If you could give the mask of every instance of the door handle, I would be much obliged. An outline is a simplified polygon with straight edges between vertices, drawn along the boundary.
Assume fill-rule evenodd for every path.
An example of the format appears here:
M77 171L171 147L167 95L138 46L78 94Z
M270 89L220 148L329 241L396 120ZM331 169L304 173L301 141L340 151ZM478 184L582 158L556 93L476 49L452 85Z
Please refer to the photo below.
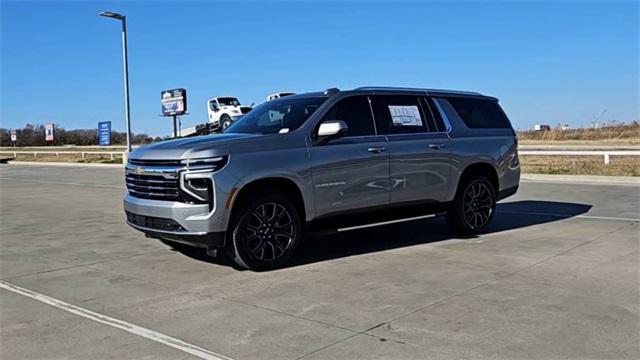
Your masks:
M368 152L375 153L380 153L386 151L386 148L382 147L370 147L369 149L368 147Z
M437 143L433 143L428 145L428 147L431 149L441 149L445 147L445 144Z

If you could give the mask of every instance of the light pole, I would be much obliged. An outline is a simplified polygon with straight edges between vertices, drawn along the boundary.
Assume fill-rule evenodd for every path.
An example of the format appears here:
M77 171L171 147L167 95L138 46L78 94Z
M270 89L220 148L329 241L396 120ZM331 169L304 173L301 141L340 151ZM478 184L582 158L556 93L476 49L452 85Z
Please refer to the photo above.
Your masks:
M126 16L113 12L105 11L98 14L101 16L107 17L115 19L120 20L122 25L122 45L123 61L124 83L125 105L126 134L127 149L128 153L132 151L131 142L130 110L129 97L128 66L126 26Z

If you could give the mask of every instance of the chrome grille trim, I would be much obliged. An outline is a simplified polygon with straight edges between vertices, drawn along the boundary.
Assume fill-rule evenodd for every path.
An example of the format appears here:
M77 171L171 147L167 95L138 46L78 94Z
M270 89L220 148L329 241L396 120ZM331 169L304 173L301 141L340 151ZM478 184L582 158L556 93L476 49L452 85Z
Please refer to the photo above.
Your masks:
M169 201L184 201L179 188L179 172L184 169L172 166L138 166L129 162L125 168L125 180L127 188L131 195L135 197L146 199Z

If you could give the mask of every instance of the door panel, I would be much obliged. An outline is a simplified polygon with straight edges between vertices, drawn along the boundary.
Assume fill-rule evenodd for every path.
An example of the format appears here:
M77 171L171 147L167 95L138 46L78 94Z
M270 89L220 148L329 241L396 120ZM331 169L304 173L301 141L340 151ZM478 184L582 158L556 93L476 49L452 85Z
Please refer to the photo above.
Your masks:
M420 134L388 135L390 154L390 182L391 186L390 199L391 203L424 200L446 201L448 195L450 175L450 141L445 133L424 133Z
M317 217L334 212L345 211L374 206L385 205L389 203L389 146L384 136L364 136L362 137L347 137L334 140L324 145L310 147L310 151L313 170L314 192Z

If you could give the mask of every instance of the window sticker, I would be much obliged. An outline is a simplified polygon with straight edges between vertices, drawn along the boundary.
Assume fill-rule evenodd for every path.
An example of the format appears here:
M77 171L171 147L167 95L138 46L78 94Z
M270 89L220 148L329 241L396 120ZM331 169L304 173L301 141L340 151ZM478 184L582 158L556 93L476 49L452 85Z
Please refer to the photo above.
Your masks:
M392 120L394 126L423 126L422 120L420 114L418 107L414 105L408 106L404 106L388 105Z

